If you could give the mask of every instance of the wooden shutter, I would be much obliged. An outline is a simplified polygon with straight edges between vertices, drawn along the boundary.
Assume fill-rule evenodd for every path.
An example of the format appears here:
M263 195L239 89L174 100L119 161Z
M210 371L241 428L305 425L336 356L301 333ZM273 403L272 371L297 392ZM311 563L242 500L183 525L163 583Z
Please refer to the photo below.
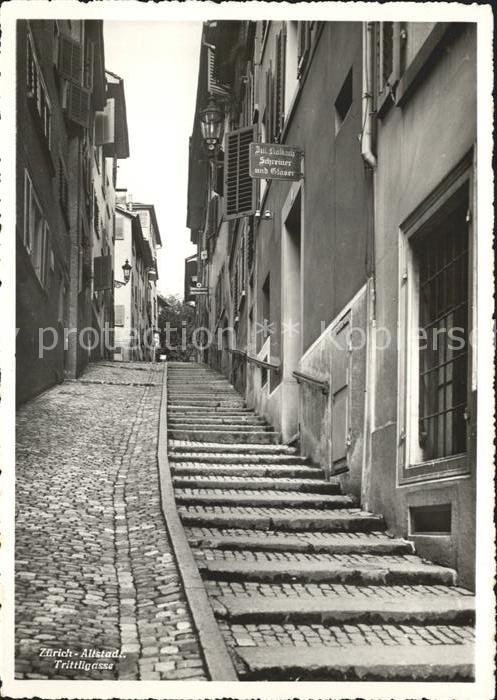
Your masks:
M84 69L84 85L87 89L92 90L93 88L94 60L95 49L93 41L90 40L86 42L85 60Z
M229 92L218 80L215 71L215 51L212 47L208 46L206 47L207 53L207 92L212 95L223 97L228 96Z
M94 274L94 291L100 291L106 289L110 289L112 286L112 264L111 255L101 256L93 258Z
M283 28L278 35L276 39L276 58L275 65L274 88L272 97L273 101L273 121L272 132L275 140L279 141L282 132L284 119L285 83L286 38L286 29L284 24Z
M88 129L90 120L90 102L91 94L89 91L70 82L66 82L63 102L68 118L72 121Z
M115 305L114 308L114 325L117 326L124 326L125 314L125 306L121 304L119 305Z
M67 36L60 34L58 44L59 48L58 65L59 74L63 77L78 85L81 85L82 73L82 48L80 43Z
M219 215L219 199L218 195L214 195L211 199L209 203L208 212L208 223L207 236L212 237L216 235L217 231Z
M249 144L255 140L255 127L251 126L233 131L226 134L226 138L224 197L225 216L227 220L235 219L254 214L256 209L255 202L255 181L249 176Z

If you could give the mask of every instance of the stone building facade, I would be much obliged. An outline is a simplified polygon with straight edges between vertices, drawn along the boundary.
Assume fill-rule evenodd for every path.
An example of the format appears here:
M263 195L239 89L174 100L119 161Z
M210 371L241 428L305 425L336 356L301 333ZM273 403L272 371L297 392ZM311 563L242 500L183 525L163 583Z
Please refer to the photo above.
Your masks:
M102 356L101 337L105 323L112 325L113 294L112 265L115 175L115 159L129 156L123 83L106 75L104 61L103 24L101 20L19 20L17 34L16 239L17 305L17 401L22 402L65 378L78 376L91 358ZM115 82L121 84L116 94Z
M474 146L476 138L476 33L471 25L449 23L220 21L203 24L196 111L191 139L187 223L198 249L196 278L209 293L196 297L197 324L205 328L208 342L199 357L225 373L255 408L273 424L286 442L295 443L370 508L383 513L392 531L414 539L420 553L459 569L462 582L471 586L474 574L475 472L474 468L476 379L475 362L468 340L474 328ZM302 176L292 180L251 178L249 167L250 142L292 146L302 151ZM222 116L222 131L217 148L209 153L201 134L206 105L215 103ZM435 327L446 343L427 351L412 334L416 328L433 341ZM462 328L463 348L449 348L446 337Z
M125 190L118 190L117 194L115 244L115 264L116 276L120 273L121 279L116 280L114 307L115 344L113 352L113 359L122 361L143 360L154 361L155 339L158 334L157 283L157 249L161 242L160 234L153 205L134 203ZM122 280L122 269L127 264L131 265L129 281Z

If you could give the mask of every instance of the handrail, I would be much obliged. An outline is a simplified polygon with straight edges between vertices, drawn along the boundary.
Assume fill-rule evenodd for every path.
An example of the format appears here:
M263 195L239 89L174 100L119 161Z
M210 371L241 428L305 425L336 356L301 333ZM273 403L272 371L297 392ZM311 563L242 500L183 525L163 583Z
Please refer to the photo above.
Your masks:
M312 376L296 370L297 371L293 371L293 375L298 383L305 382L321 390L323 394L328 395L330 391L330 383L326 380L320 380Z
M243 356L247 361L260 367L274 372L278 374L280 371L280 365L278 365L268 362L259 359L251 356L245 351L240 350L232 348L228 348L227 351L233 354L237 354Z

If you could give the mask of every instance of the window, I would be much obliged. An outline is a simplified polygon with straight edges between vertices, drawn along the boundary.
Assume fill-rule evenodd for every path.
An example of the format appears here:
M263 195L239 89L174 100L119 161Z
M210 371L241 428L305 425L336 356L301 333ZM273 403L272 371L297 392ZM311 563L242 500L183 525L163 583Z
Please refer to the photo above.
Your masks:
M97 237L100 238L100 212L97 199L95 195L93 200L94 204L93 211L93 220L94 230Z
M59 201L66 223L68 222L69 211L68 208L68 184L67 173L66 169L65 164L61 156L59 156L58 188L59 196Z
M123 240L124 238L124 218L121 216L117 214L115 218L115 239L118 240Z
M33 267L42 286L45 286L47 281L49 261L49 231L38 199L35 193L29 174L25 170L24 193L24 231L23 240L25 248L30 256Z
M471 344L471 313L474 283L470 279L470 263L474 242L474 233L470 216L472 196L471 157L470 153L406 220L401 227L400 256L399 318L401 331L399 349L399 386L400 390L398 454L400 470L398 483L410 483L468 473L471 467L471 452L467 437L472 433L469 406L471 370L474 365L474 355Z
M93 88L93 81L94 59L94 42L87 39L85 47L85 54L83 82L84 86L91 91Z
M28 34L27 47L27 72L26 79L28 95L28 99L33 113L37 119L39 128L44 137L49 148L51 144L51 108L47 91L35 53L33 40L31 34Z
M421 332L419 359L419 443L421 462L465 452L466 447L466 435L465 414L467 402L468 328L468 226L466 220L468 202L463 200L455 210L417 236L413 244L415 263L418 270L419 300L419 325Z
M381 95L388 93L388 89L392 82L391 78L394 67L394 22L381 22L378 26L378 73L378 93Z
M352 105L353 97L353 80L352 67L348 73L337 97L335 103L335 133L337 134L341 127Z
M298 54L297 59L298 75L299 79L303 74L308 63L311 45L311 22L305 21L300 21L297 23L298 45Z
M124 326L125 314L125 309L124 305L115 305L114 310L114 325L123 327Z

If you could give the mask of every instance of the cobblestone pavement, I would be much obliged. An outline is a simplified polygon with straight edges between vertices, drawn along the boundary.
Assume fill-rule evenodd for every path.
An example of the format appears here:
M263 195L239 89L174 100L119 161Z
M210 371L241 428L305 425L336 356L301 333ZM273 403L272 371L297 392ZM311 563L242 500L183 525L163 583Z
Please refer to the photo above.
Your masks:
M161 513L156 455L158 422L163 366L144 363L100 363L92 364L79 380L56 386L19 409L17 420L16 540L16 677L20 679L141 680L206 679L204 666Z

